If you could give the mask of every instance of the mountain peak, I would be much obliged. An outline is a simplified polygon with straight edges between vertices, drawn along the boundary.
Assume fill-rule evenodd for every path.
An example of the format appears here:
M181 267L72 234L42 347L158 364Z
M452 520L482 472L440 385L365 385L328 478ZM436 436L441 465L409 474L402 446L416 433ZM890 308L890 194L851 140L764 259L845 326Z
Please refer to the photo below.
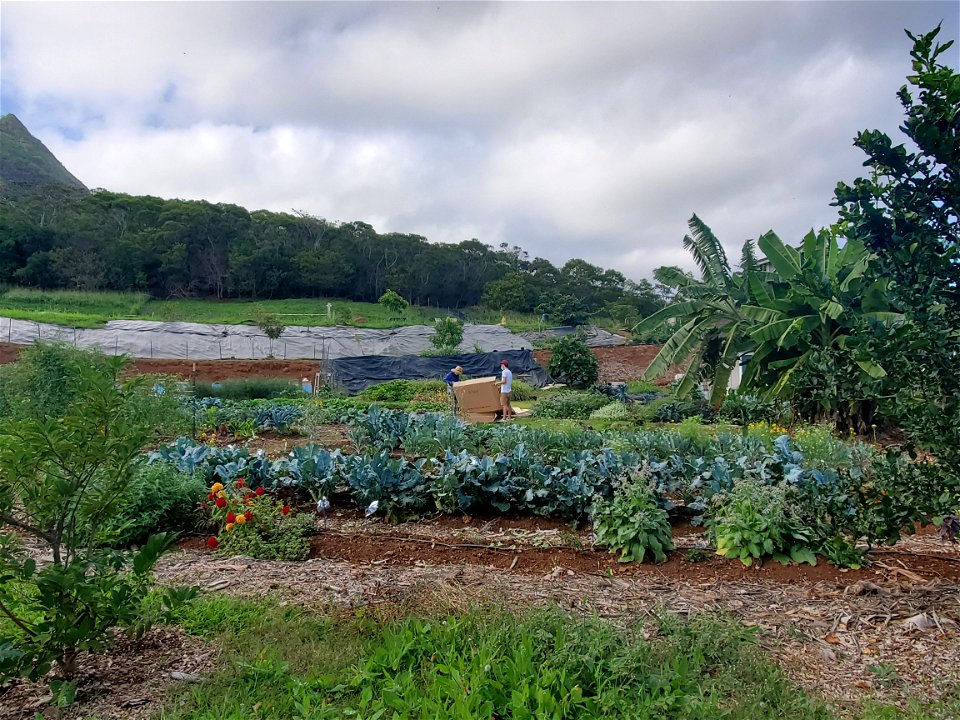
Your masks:
M56 185L85 190L86 186L66 169L44 144L32 135L18 118L12 114L7 114L0 117L0 182L5 186L14 186L30 190L49 185Z

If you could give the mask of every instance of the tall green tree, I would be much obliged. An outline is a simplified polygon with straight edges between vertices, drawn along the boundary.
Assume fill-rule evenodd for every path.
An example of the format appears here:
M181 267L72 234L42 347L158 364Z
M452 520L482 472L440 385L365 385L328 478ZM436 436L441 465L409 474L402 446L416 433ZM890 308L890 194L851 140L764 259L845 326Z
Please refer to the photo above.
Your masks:
M940 28L918 36L906 32L912 42L912 73L898 95L906 117L900 129L911 145L895 144L886 134L876 130L859 132L854 144L866 153L870 176L857 179L852 186L840 182L836 189L836 200L847 238L862 243L874 253L868 270L874 276L890 279L890 292L908 322L888 327L875 341L874 352L889 374L886 408L919 444L931 450L960 476L960 248L958 244L958 219L960 215L960 76L948 63L953 42L939 43Z

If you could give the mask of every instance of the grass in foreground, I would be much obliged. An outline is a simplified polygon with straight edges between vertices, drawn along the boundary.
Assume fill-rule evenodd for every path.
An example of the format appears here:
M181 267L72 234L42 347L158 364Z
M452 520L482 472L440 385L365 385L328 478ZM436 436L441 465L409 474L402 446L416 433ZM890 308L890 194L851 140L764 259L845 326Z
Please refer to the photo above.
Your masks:
M754 632L727 618L703 615L689 621L670 616L661 618L651 639L644 639L640 628L624 629L601 619L576 617L551 609L514 613L502 610L476 610L467 614L388 618L366 610L345 618L319 617L297 609L276 607L267 599L253 604L215 595L185 612L181 623L188 632L219 637L224 648L216 676L173 699L162 716L167 720L204 720L251 717L251 708L259 718L421 718L425 719L554 718L774 719L809 720L836 717L825 704L789 684L756 644ZM865 720L934 717L938 715L904 714L889 708L876 708L861 716Z

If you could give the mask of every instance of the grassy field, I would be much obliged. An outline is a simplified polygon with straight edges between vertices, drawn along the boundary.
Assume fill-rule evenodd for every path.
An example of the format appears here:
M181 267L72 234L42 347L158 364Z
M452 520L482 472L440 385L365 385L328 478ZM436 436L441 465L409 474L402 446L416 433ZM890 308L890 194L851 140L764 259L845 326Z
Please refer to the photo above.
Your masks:
M45 291L23 288L0 289L0 315L17 319L83 328L101 328L108 320L131 319L227 324L257 324L257 318L264 314L275 315L283 325L321 326L348 325L376 328L389 328L410 325L433 325L435 319L446 314L443 310L413 306L398 314L387 310L378 304L332 299L291 299L255 301L229 300L220 301L183 299L165 300L152 300L145 294L127 293L66 291ZM485 308L469 308L462 313L469 322L495 325L503 318L499 313ZM537 316L510 313L507 317L507 326L514 332L538 328ZM331 315L326 314L329 302Z
M102 327L107 320L138 317L150 299L146 294L134 293L112 293L69 291L44 291L22 288L12 288L4 291L0 288L0 315L21 320L28 320L84 328Z

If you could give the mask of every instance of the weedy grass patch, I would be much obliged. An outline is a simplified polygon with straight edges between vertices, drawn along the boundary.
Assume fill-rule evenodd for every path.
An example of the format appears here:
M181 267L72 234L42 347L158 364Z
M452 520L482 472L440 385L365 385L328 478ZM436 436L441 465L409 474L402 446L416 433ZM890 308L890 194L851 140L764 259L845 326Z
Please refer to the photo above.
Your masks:
M101 328L109 320L136 317L148 300L148 296L141 293L67 291L63 290L39 290L27 288L14 288L0 294L0 315L15 319L85 328Z
M723 616L703 615L690 620L665 615L652 626L624 628L606 620L573 616L553 608L516 613L489 607L464 613L385 617L364 609L351 616L330 617L269 604L269 599L254 603L210 597L183 612L183 626L189 631L211 636L220 628L220 669L212 678L172 699L162 717L171 720L248 717L252 707L260 718L597 718L751 718L828 719L834 717L825 704L792 686L761 652L753 631Z

